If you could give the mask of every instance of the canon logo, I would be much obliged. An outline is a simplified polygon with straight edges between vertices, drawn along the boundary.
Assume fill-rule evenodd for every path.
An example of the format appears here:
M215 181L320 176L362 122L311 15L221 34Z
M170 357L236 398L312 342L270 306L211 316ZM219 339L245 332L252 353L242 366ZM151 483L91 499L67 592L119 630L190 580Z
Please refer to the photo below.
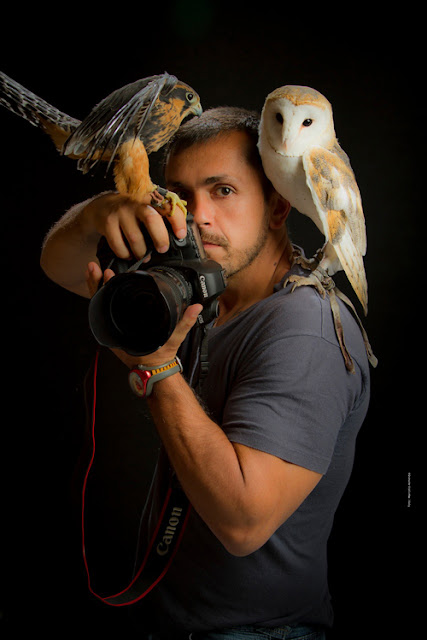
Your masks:
M170 519L162 537L162 541L157 545L156 550L158 555L163 556L167 554L169 550L169 547L172 542L175 535L177 526L179 525L180 519L182 515L182 508L178 507L174 507L172 511Z
M202 273L199 277L199 279L204 297L207 298L208 296L208 292L206 284L206 279L204 275Z

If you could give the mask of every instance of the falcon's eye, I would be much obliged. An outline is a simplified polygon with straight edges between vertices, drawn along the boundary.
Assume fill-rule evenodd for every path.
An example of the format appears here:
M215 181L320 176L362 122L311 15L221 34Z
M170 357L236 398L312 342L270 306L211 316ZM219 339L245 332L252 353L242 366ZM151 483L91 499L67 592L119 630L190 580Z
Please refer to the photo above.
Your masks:
M192 102L194 99L194 94L189 92L186 95L186 97L188 101L188 102Z
M280 123L278 124L283 124L283 118L282 114L278 112L277 114L276 112L276 120Z
M313 122L312 119L305 119L302 124L305 127L309 127L312 123Z

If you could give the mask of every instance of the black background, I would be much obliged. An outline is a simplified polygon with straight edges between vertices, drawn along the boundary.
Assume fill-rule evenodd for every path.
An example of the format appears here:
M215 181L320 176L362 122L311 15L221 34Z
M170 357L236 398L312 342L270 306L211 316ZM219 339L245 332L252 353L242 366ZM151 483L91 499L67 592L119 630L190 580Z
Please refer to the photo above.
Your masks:
M369 413L358 439L354 472L339 509L330 545L330 582L336 615L334 638L386 637L414 628L418 612L416 516L420 506L419 459L424 372L423 297L421 249L420 154L425 119L419 78L425 76L416 21L383 13L374 20L368 8L331 19L332 9L260 7L193 0L163 4L151 9L125 6L89 19L85 7L74 6L70 14L45 7L43 12L10 8L8 19L4 21L0 69L69 115L82 119L103 96L130 81L167 70L194 87L200 95L204 109L226 103L261 110L266 94L284 84L308 85L324 93L333 105L337 137L352 161L362 195L368 234L368 251L365 262L369 286L369 315L364 323L380 365L372 373L372 398ZM124 638L132 637L126 610L107 607L88 594L81 553L78 496L81 473L74 473L86 431L83 380L93 356L94 344L87 327L87 302L49 282L39 267L40 246L49 228L71 205L112 186L108 178L83 176L71 160L60 157L45 134L3 109L0 114L2 149L2 186L0 198L2 229L2 336L3 340L2 497L3 508L2 587L4 594L1 623L5 637L13 637L24 629L42 631L46 637L87 629L92 633L116 631ZM144 420L143 411L127 389L126 371L107 353L101 359L97 421L97 454L88 489L87 538L94 588L109 594L126 585L131 571L139 514L150 477L158 440ZM288 222L293 240L312 251L322 242L310 223L293 211Z

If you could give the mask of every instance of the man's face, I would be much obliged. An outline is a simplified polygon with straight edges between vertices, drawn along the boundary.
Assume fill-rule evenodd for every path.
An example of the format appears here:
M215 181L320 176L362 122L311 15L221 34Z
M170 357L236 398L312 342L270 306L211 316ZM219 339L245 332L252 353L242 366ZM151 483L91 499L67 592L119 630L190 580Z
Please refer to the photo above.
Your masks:
M171 157L166 167L166 187L187 201L188 211L192 213L199 228L207 256L221 264L228 278L242 271L254 261L266 243L269 225L265 199L259 174L248 162L246 157L247 135L243 132L232 132L221 136L205 143L195 145Z

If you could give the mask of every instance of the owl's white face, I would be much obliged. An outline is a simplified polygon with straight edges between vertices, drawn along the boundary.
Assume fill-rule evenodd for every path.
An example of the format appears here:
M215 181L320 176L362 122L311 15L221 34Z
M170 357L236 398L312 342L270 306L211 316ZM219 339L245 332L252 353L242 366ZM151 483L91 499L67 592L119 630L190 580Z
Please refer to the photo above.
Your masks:
M268 141L269 145L280 155L297 157L302 155L307 149L314 145L326 146L334 140L335 136L331 110L310 103L298 105L294 104L285 97L267 101L262 112L260 132L261 136Z

